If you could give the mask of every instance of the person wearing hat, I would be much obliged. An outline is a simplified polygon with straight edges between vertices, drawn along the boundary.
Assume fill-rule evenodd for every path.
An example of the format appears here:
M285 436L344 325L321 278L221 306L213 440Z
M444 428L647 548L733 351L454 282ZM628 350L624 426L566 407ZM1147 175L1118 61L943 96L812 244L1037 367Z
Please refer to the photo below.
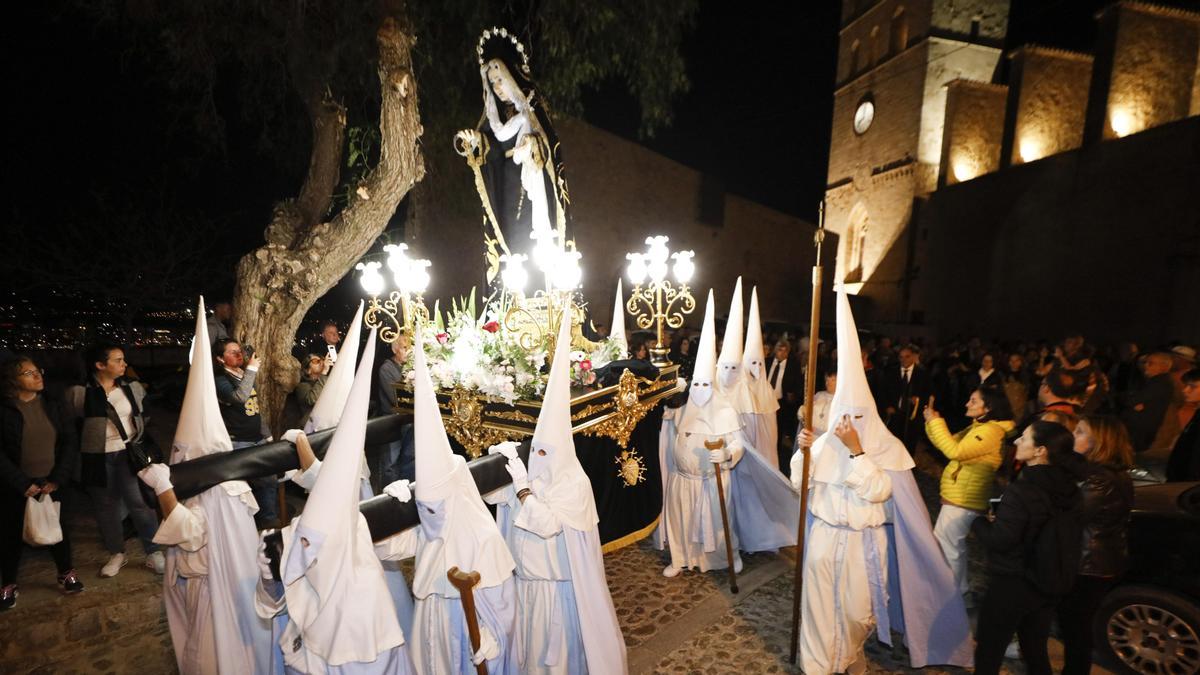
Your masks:
M181 502L176 497L168 465L155 463L139 472L139 478L155 491L164 518L152 541L167 547L163 598L179 671L185 675L196 673L269 673L272 649L270 621L259 617L255 610L255 595L260 574L256 560L259 540L253 517L259 508L249 485L243 481L226 481ZM191 366L172 447L171 464L231 451L233 446L219 409L202 298L198 308Z
M442 421L423 349L414 349L414 425L416 448L415 485L403 479L388 485L383 491L403 503L415 499L420 525L377 543L376 552L382 560L398 560L416 556L412 590L415 600L413 625L409 643L414 665L419 673L474 674L476 665L486 662L489 675L506 675L520 672L514 642L517 620L517 599L513 576L515 564L504 539L482 499L464 458L453 453ZM454 567L464 573L478 572L480 579L472 591L480 637L480 647L473 648L459 590L446 575Z
M302 673L415 673L382 565L374 553L370 530L359 508L362 454L368 413L374 356L375 332L372 328L363 362L359 367L320 470L301 515L282 530L281 583L276 583L263 554L259 558L262 581L256 598L259 615L275 618L278 637L276 655L287 669ZM339 365L349 362L339 358Z
M816 438L809 429L801 433L800 448L792 460L792 484L800 488L804 451L811 452L807 528L803 561L803 584L801 601L800 666L809 675L838 672L862 673L866 667L865 642L873 631L881 642L891 644L891 630L903 632L913 668L937 663L969 667L972 662L972 641L965 609L952 572L934 537L927 510L912 475L913 461L902 442L889 431L879 414L867 382L857 331L845 291L840 291L837 306L838 363L837 386L830 406L831 430Z
M505 455L514 483L488 496L497 503L497 521L515 560L519 626L515 646L521 673L627 673L626 650L605 576L598 527L598 518L590 481L575 454L570 415L570 318L568 310L564 310L548 383L532 440L528 470L516 453L516 443L505 443L488 451Z

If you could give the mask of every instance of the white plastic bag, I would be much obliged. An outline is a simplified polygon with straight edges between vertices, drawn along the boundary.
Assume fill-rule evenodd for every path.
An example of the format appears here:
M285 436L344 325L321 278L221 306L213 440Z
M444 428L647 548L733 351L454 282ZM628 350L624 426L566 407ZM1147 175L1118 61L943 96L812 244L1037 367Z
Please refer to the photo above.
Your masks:
M36 498L28 496L26 506L23 537L24 541L33 546L44 546L56 544L62 541L63 535L60 523L60 503L53 501L49 495L43 494Z

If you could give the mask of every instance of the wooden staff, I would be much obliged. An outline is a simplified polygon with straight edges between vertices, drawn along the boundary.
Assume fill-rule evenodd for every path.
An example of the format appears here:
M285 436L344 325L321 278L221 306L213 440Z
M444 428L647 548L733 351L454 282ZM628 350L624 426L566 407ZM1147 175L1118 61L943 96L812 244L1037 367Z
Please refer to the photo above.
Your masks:
M720 462L713 462L719 499L721 516L724 532L729 574L731 593L737 594L738 590L734 562L734 555L723 486ZM705 448L711 451L725 447L724 439L719 439L714 442L704 441Z
M456 587L459 592L467 623L469 636L472 646L472 654L479 650L481 645L481 638L472 590L480 581L480 574L474 571L467 573L461 571L455 566L448 571L447 576L450 583ZM487 675L488 672L486 662L482 662L476 666L477 675Z
M804 428L811 431L814 408L814 402L821 296L823 281L823 269L821 263L821 252L824 235L824 200L819 205L818 228L814 235L816 254L815 263L812 270L812 293L810 323L810 337L805 384ZM806 520L808 505L810 462L810 448L801 448L803 455L800 498L800 511L797 529L796 559L795 563L792 618L790 642L790 662L795 665L797 659L802 591Z

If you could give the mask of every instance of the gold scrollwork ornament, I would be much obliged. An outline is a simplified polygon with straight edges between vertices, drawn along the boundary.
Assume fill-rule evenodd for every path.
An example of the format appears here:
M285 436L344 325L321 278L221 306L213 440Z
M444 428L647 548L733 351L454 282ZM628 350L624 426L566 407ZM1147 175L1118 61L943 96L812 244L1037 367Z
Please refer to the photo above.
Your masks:
M486 449L501 442L512 440L508 432L484 426L482 419L483 403L468 390L462 387L455 387L451 393L449 404L449 416L443 416L447 433L466 448L468 454L472 459L480 457Z

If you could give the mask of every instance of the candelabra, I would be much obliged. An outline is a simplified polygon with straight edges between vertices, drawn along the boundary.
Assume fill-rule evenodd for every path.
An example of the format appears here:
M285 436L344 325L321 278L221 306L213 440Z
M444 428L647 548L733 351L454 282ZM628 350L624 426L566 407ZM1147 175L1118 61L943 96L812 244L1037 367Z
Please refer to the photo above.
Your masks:
M646 238L647 249L645 253L630 253L625 256L629 263L627 272L635 287L625 309L635 317L636 325L643 330L656 326L656 345L650 349L651 362L658 367L670 365L668 346L663 343L665 328L677 329L683 325L684 315L689 314L695 309L695 301L687 284L694 273L693 251L670 252L666 245L668 237L660 235ZM675 260L672 271L678 286L673 285L667 278L669 259Z
M364 323L369 327L377 328L380 339L387 343L392 343L402 334L412 335L414 327L427 321L429 317L428 311L423 302L422 296L431 279L428 269L432 266L430 260L409 258L406 244L384 246L384 250L389 253L387 264L392 273L397 290L392 290L385 299L379 299L385 288L386 281L380 271L381 263L377 261L359 262L355 268L361 271L360 282L364 290L371 298L364 314Z
M535 242L532 254L534 264L543 273L544 287L527 297L524 292L529 276L523 265L529 257L522 254L508 254L500 257L504 265L500 276L504 286L501 309L505 331L513 332L522 348L533 351L545 344L548 356L554 353L554 341L557 336L564 306L571 305L573 320L580 319L583 313L574 302L574 294L582 279L581 254L571 243L565 244L556 243L557 234L554 230L536 231L531 235Z

